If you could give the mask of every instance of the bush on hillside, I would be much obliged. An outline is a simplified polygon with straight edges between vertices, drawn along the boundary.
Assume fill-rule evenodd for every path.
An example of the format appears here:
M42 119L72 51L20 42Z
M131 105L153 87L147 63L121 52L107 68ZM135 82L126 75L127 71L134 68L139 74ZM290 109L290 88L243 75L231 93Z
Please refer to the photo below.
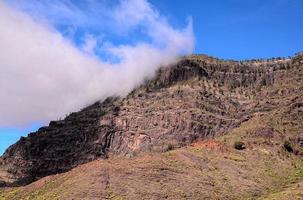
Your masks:
M234 148L238 150L244 150L246 148L244 143L240 141L236 141L234 144Z
M291 142L287 140L283 143L285 144L283 145L285 149L289 152L293 152L293 148Z

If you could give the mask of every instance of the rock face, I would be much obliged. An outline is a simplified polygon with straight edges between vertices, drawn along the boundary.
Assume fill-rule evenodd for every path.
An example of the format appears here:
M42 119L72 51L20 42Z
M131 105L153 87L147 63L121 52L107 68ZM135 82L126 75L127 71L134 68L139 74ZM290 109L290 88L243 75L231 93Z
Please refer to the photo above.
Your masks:
M62 121L51 121L49 126L40 128L37 132L28 134L28 137L22 137L17 143L12 146L4 153L2 162L4 165L7 171L17 177L17 182L14 184L21 184L30 182L36 178L56 173L63 172L77 165L94 160L98 158L107 158L108 150L113 132L114 127L106 126L99 126L99 119L106 114L112 113L115 116L115 111L114 98L104 101L102 104L96 103L88 107L77 113L72 113Z
M101 158L106 158L117 155L130 156L138 152L151 151L164 151L186 145L200 139L210 138L222 134L246 121L256 114L261 114L277 108L282 105L290 104L294 106L294 117L299 117L302 112L302 105L297 103L303 102L302 73L302 59L300 54L291 59L253 60L240 62L236 61L226 61L201 55L192 56L180 59L176 64L160 69L153 80L148 81L124 98L112 97L102 102L98 102L78 112L70 114L63 120L50 122L49 126L40 128L36 133L30 133L28 137L23 137L15 144L8 148L0 160L0 185L19 185L26 184L41 177L66 171L80 164ZM269 89L274 85L286 83L290 80L298 86L286 86L278 90ZM298 94L296 99L287 98L290 93Z

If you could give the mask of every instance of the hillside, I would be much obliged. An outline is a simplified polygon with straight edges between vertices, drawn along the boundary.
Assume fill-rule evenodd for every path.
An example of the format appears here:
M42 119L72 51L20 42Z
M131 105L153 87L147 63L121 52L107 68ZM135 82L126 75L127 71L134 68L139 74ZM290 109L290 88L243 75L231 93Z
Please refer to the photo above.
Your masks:
M174 64L160 69L152 80L148 80L141 86L137 88L126 97L111 97L102 102L98 102L78 112L72 113L63 120L49 122L49 126L40 128L38 131L20 139L17 143L8 148L0 160L0 183L3 187L0 191L0 199L139 199L248 199L287 199L302 198L303 176L303 56L299 54L291 58L285 59L278 58L269 60L227 61L202 55L198 55L182 58ZM239 150L234 148L235 142L243 142L246 148Z
M0 199L103 199L211 199L301 199L303 194L303 164L302 157L288 152L283 149L283 139L279 133L271 131L268 127L278 128L271 121L271 114L261 116L257 116L241 125L225 136L212 140L197 142L182 148L161 153L151 153L133 156L125 159L121 157L93 161L75 168L68 172L43 178L25 187L9 188L3 189L0 195ZM241 151L233 148L233 141L242 140L247 148Z

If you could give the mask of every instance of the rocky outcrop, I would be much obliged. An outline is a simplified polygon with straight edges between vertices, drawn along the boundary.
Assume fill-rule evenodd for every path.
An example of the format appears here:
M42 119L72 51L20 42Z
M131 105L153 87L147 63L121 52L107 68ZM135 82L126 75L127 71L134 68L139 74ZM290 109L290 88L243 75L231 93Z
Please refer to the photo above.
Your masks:
M222 134L246 121L257 113L267 112L277 108L282 104L292 103L285 98L290 93L302 94L302 87L284 87L279 91L269 89L274 85L284 81L288 81L290 74L296 74L298 82L302 83L302 65L298 57L291 59L281 59L261 61L225 61L209 57L198 55L180 59L176 64L160 69L154 79L148 81L124 98L109 98L102 102L98 102L78 112L70 114L63 120L49 122L49 126L40 128L36 133L30 133L28 137L22 137L18 142L7 149L0 161L0 185L12 185L25 184L44 176L66 171L80 164L100 158L102 159L117 155L130 156L139 152L150 151L162 151L183 146L200 139L210 138Z
M109 143L111 139L114 127L106 126L99 126L99 118L110 113L114 116L116 112L115 98L110 98L101 103L98 102L86 108L79 112L71 114L63 120L50 122L49 126L40 128L37 132L31 133L27 137L23 137L15 144L7 149L2 158L2 166L10 173L14 175L16 180L15 184L24 184L43 176L63 172L83 163L89 162L98 158L107 158Z

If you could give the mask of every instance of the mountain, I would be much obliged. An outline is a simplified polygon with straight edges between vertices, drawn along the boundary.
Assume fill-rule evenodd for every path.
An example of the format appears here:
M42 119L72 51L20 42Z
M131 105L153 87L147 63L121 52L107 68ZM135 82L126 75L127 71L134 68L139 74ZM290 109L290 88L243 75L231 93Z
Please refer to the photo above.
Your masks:
M148 80L125 97L111 97L69 115L63 120L51 121L49 125L20 139L17 143L8 148L0 159L0 199L159 199L227 199L288 198L302 197L303 180L303 56L301 52L290 58L276 58L264 60L250 60L244 61L224 60L204 55L194 55L181 58L169 66L160 68L152 80Z

